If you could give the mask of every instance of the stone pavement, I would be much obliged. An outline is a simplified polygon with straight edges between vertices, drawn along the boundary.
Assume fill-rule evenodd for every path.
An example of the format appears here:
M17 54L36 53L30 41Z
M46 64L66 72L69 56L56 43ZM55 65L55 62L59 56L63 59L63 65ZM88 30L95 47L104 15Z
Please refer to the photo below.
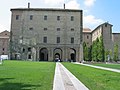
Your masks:
M116 69L109 68L98 66L91 65L87 64L83 64L81 63L75 62L75 64L80 64L85 66L89 66L95 68L106 70L107 70L120 73L120 70Z
M58 62L57 61L56 66L54 78L53 90L90 90L82 83L69 71L60 63Z

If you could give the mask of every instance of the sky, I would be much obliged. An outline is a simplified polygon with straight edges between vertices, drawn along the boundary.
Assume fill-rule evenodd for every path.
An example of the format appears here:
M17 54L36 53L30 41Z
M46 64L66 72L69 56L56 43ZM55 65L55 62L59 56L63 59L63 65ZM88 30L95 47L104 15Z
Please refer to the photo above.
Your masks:
M113 33L120 33L120 9L119 11L120 0L3 0L0 4L0 12L1 10L0 17L0 32L6 30L10 31L11 19L11 13L10 9L13 8L27 8L27 5L29 1L30 3L30 7L33 8L59 8L63 9L63 5L65 2L66 8L67 9L78 9L83 10L83 27L86 28L91 28L89 29L93 30L99 25L105 22L107 22L113 25L112 29L113 31Z

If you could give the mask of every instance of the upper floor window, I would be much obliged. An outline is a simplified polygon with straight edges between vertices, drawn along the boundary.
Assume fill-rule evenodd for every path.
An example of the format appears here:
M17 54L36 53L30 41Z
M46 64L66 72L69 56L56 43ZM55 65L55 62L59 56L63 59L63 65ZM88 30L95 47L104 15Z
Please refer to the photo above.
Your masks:
M89 39L89 36L87 34L87 39Z
M45 20L47 20L47 16L45 14L44 19Z
M43 43L47 43L47 37L43 37Z
M16 20L19 20L19 15L16 15Z
M71 21L74 21L74 16L71 16Z
M30 27L29 30L33 30L33 27Z
M60 31L60 28L57 28L57 31Z
M30 20L33 20L33 15L30 15Z
M107 27L107 23L105 23L105 27Z
M60 16L57 16L57 20L60 21Z
M74 43L74 37L71 37L71 43Z
M44 28L44 31L47 31L47 28Z
M57 43L60 43L60 37L57 37Z
M74 28L71 28L71 31L74 31Z

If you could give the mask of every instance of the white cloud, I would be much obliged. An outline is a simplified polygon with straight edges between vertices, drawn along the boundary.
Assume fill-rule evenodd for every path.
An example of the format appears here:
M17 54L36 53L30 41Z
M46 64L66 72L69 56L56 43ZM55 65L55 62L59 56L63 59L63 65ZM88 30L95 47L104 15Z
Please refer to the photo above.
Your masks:
M44 3L50 5L56 5L54 6L64 3L64 0L44 0Z
M104 22L104 20L96 18L95 16L91 15L86 15L88 16L84 16L83 19L84 23L84 27L89 27L93 29L99 25Z
M78 1L75 0L68 0L70 1L66 3L66 8L69 9L79 9L80 8L80 4L76 2Z
M43 5L44 3L46 7L47 6L50 7L48 6L56 7L63 6L64 2L65 4L66 9L79 9L79 5L80 6L78 2L76 1L78 0L43 0Z
M93 6L96 0L85 0L84 2L85 6L89 7Z

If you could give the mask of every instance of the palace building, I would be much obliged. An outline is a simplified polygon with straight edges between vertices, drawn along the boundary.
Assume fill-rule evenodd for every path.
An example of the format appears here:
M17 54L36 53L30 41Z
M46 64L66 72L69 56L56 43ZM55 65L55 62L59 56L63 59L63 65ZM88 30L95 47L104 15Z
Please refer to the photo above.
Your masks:
M54 58L58 58L62 61L72 60L73 61L81 62L83 59L82 36L83 28L83 14L82 10L66 9L62 9L34 8L30 8L28 5L28 8L19 8L11 9L11 30L10 35L11 33L10 40L10 58L13 59L27 60L36 61L53 61L56 59Z

